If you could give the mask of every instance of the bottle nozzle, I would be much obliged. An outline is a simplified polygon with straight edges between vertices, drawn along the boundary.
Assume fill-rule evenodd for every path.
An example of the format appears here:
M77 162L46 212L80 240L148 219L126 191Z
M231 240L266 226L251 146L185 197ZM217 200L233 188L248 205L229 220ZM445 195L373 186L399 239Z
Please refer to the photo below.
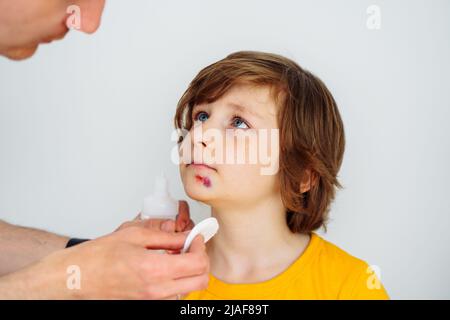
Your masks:
M163 196L169 196L168 188L168 184L167 179L164 173L163 173L155 179L154 188L154 195Z
M141 218L146 219L150 218L167 219L175 219L178 212L178 202L172 198L169 193L167 180L166 175L162 174L155 179L153 194L149 196L144 199L143 209L141 213Z

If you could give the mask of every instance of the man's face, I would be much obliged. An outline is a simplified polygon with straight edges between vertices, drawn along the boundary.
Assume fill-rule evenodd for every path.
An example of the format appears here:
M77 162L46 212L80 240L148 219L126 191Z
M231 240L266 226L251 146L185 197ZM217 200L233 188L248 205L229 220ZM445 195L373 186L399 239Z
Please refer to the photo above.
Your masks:
M0 0L0 54L16 60L28 58L33 55L39 44L46 43L63 38L68 31L66 21L69 16L66 9L71 5L77 5L80 9L80 30L89 33L96 31L100 23L100 20L104 5L104 0Z

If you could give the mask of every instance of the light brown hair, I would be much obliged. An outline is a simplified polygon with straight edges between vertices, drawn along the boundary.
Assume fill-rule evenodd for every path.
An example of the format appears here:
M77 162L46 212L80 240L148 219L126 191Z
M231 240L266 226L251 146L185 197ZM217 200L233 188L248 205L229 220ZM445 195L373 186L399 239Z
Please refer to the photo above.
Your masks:
M345 143L344 127L334 98L321 80L291 60L282 56L269 53L249 51L241 51L229 55L223 59L202 69L192 81L179 101L174 119L176 128L190 130L192 126L192 109L196 104L211 103L219 99L234 85L240 83L267 86L271 88L274 100L278 106L278 123L280 131L279 177L281 197L286 210L286 220L291 232L308 233L326 225L331 203L335 197L336 189L342 187L337 177L343 158ZM310 182L310 190L302 192L300 186L305 180Z

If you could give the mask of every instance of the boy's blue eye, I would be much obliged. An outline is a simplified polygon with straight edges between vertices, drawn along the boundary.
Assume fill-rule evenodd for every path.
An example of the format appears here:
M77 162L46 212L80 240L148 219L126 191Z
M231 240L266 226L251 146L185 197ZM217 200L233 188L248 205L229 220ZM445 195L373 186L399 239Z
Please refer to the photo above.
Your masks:
M208 118L208 114L206 112L200 111L202 112L198 112L194 118L194 120L203 122L207 120Z
M249 127L246 122L245 120L238 116L234 116L232 120L232 121L231 125L236 128L243 129L248 129ZM193 119L196 123L196 121L205 122L209 117L208 113L203 111L199 111L194 115Z
M249 127L243 119L239 117L235 117L232 123L234 127L242 129L248 129Z

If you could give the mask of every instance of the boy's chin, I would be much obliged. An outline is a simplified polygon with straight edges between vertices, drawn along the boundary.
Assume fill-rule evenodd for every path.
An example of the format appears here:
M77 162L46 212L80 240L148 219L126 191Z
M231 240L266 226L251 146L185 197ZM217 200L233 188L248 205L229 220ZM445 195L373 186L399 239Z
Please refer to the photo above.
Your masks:
M191 199L202 202L206 204L211 205L214 199L214 195L211 190L205 190L206 188L202 186L185 186L185 191L186 193Z

